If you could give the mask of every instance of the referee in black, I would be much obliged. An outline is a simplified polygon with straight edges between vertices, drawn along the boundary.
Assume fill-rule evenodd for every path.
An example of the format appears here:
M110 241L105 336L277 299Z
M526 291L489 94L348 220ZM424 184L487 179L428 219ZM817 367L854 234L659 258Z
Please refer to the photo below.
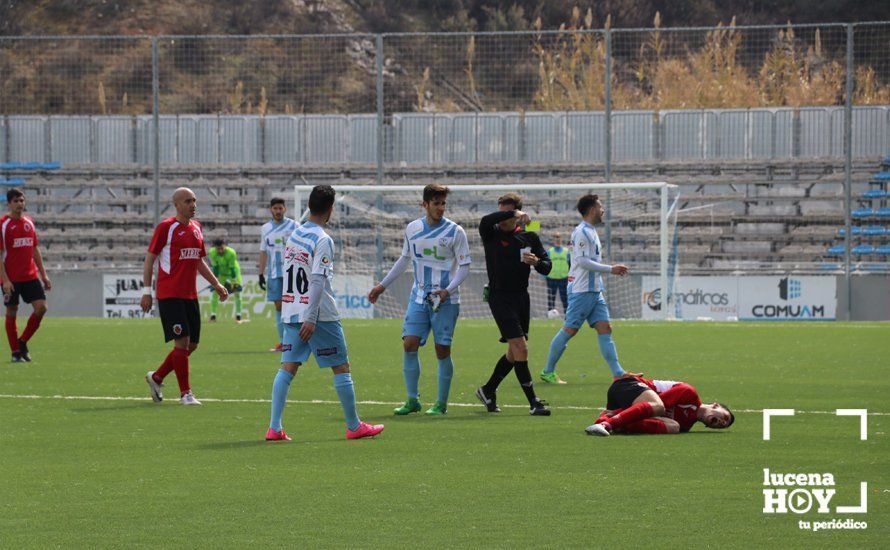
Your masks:
M546 275L551 271L552 265L537 233L523 230L531 219L522 210L522 197L514 193L508 193L498 198L498 210L482 218L479 229L484 246L489 289L488 303L502 336L500 341L509 344L506 354L500 357L488 382L477 390L476 395L490 412L500 412L496 402L496 391L503 379L514 369L518 380L529 402L531 416L550 416L550 409L536 396L528 363L528 350L526 342L528 336L530 316L530 303L528 291L528 280L532 266L539 274Z

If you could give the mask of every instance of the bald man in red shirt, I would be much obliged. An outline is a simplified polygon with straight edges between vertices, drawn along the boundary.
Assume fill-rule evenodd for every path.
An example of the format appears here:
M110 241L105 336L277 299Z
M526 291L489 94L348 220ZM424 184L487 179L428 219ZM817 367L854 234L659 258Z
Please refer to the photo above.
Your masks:
M200 223L193 219L196 213L196 196L189 188L178 188L173 195L173 203L176 210L176 216L165 219L156 227L144 261L142 308L147 314L152 308L152 285L153 269L156 262L158 267L157 291L158 309L164 331L165 341L174 340L174 348L157 370L148 372L145 378L150 388L150 395L155 402L163 401L162 382L171 371L175 372L180 390L180 402L184 405L201 405L192 392L189 379L189 357L199 345L201 325L196 282L197 273L207 280L224 302L228 296L227 290L218 280L203 259L206 255L203 233Z
M2 233L0 240L0 252L4 258L0 265L0 276L6 309L6 319L5 326L13 362L30 362L31 358L27 343L37 330L47 310L45 291L51 291L52 284L46 272L38 245L39 241L33 219L25 214L25 195L20 189L14 188L7 192L9 213L0 219L0 229ZM23 332L19 338L17 331L17 312L20 299L32 305L33 311Z

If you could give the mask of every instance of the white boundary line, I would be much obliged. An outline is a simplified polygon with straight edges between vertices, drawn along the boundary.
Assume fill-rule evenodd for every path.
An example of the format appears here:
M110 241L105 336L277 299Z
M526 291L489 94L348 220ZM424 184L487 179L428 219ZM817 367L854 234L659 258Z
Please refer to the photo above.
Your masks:
M0 399L45 400L100 401L120 401L151 402L150 397L132 396L89 396L55 395L13 394L0 394ZM271 399L229 399L200 397L201 402L218 403L232 403L265 404L271 403ZM288 400L287 403L309 405L340 405L340 401L326 400ZM572 410L589 411L600 410L604 407L566 405L550 407L556 410ZM367 400L356 402L360 405L403 405L401 401L395 402ZM448 403L449 407L482 407L481 403ZM804 411L798 410L797 413L806 414L825 414L836 415L836 410L824 411ZM733 409L733 412L746 413L762 413L764 409ZM525 405L500 404L501 408L508 408L527 409ZM868 416L890 416L890 412L869 412ZM171 403L176 401L172 398Z

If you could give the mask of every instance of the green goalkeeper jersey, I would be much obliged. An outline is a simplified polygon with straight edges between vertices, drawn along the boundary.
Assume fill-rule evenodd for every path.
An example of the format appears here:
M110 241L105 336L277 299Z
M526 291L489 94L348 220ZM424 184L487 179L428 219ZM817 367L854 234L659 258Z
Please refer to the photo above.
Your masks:
M226 246L223 253L219 254L216 247L211 247L208 253L213 273L222 282L230 281L236 284L242 284L242 278L240 266L237 258L237 254L233 248Z

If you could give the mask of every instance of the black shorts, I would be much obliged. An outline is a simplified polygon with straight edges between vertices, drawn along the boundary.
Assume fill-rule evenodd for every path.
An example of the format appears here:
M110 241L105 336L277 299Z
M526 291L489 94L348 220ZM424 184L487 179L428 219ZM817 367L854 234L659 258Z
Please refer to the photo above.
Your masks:
M45 300L46 297L42 283L37 279L21 282L13 282L13 289L12 293L8 295L4 295L4 304L7 306L18 306L20 297L24 302L29 304L35 301Z
M201 320L198 299L167 298L158 300L158 308L166 342L189 335L191 343L198 343L200 338Z
M524 337L528 340L528 335L530 320L530 300L527 292L505 292L491 291L488 302L492 314L501 334L501 343L513 338Z
M625 409L631 406L636 398L646 391L652 389L632 376L614 381L607 391L607 404L606 408L610 410Z

